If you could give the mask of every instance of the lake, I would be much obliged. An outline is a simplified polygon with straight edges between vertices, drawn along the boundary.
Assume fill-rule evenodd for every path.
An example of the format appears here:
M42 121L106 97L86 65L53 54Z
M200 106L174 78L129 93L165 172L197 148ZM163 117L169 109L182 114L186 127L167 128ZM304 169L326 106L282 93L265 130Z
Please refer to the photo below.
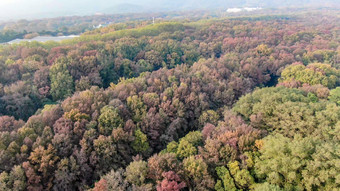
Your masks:
M71 39L77 37L79 37L79 35L71 35L67 36L38 36L31 39L17 39L7 42L7 44L11 44L23 42L29 42L36 41L40 42L55 41L61 41L67 39Z

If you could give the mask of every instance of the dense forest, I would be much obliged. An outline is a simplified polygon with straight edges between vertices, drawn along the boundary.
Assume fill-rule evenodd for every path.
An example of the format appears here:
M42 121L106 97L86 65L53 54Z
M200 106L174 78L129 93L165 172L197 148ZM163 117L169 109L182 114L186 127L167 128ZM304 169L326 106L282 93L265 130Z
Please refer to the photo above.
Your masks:
M228 190L282 191L287 190L338 190L340 186L340 23L339 11L332 15L308 14L222 18L209 20L168 22L146 25L135 23L113 25L85 33L78 38L57 43L24 42L19 44L0 46L0 190L80 190L99 191L110 190L125 191Z
M119 23L121 27L118 29L139 27L147 25L152 23L154 16L156 22L160 22L172 20L172 21L177 20L189 19L193 21L199 20L203 18L217 18L222 16L222 12L202 11L177 11L171 12L151 13L117 14L103 14L84 16L75 16L51 18L29 20L23 19L15 21L0 22L0 43L4 43L18 38L22 39L24 38L29 39L39 35L44 36L78 35L85 32L94 30L97 27L102 26L113 25ZM273 9L271 14L276 13ZM266 14L268 14L267 10Z
M16 21L0 23L0 43L4 43L18 38L22 39L25 38L31 38L39 35L43 36L44 35L54 36L67 35L78 34L83 33L87 31L93 30L95 26L102 25L106 25L116 23L125 23L132 22L140 20L144 20L152 18L150 15L145 14L143 15L139 14L135 14L127 18L125 15L104 15L84 16L62 17L45 19L33 20L24 20L24 19ZM168 14L155 14L160 18L166 17Z

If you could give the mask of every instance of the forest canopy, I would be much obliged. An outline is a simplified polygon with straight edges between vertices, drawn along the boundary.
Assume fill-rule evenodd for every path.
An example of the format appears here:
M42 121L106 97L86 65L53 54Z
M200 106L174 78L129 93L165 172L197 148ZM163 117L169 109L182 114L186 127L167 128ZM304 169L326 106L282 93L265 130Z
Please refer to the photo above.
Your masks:
M0 190L122 190L146 191L151 190L166 191L189 190L311 190L335 190L340 187L340 80L339 16L302 15L229 18L212 20L164 22L158 24L125 28L118 24L85 33L79 38L58 43L40 43L34 42L0 46Z

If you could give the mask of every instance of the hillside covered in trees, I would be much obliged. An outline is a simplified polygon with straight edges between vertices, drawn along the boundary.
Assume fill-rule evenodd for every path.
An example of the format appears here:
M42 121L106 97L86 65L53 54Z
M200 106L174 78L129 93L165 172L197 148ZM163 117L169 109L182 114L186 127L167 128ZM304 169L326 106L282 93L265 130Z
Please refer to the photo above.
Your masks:
M105 26L120 23L120 27L117 29L130 28L144 26L152 23L152 18L155 17L157 22L166 21L176 19L185 19L197 20L202 19L202 15L206 15L207 18L217 17L222 14L209 11L194 11L180 12L175 12L150 13L118 14L104 14L84 16L74 16L51 18L29 20L23 19L15 21L0 22L0 43L5 43L18 38L21 39L31 39L38 35L43 36L77 35L87 31L91 31L101 26Z
M77 190L102 191L107 190L130 191L229 190L281 191L286 190L337 190L340 186L340 23L339 11L332 14L301 14L223 18L209 20L166 22L142 26L137 23L117 24L85 33L78 38L61 42L27 43L0 46L0 190Z

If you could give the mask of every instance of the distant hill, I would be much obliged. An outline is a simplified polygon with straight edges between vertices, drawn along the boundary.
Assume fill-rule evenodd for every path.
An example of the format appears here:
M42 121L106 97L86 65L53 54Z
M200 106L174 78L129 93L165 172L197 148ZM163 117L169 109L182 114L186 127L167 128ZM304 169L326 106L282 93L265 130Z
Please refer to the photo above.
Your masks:
M101 12L110 14L115 13L123 13L150 12L173 11L178 11L199 9L203 10L210 9L224 9L236 7L254 7L271 8L294 7L323 7L327 6L332 7L338 4L337 0L327 0L323 1L317 0L275 0L277 1L267 0L263 1L259 0L237 0L239 1L231 0L216 0L212 1L208 0L159 0L145 0L142 2L140 1L130 0L129 3L118 4L102 10Z
M113 1L101 0L71 0L73 1L65 0L51 1L29 0L23 1L15 0L10 1L0 1L0 6L1 10L0 15L0 20L21 19L28 19L76 15L91 15L99 12L102 13L112 14L117 13L134 13L151 12L174 11L212 9L223 9L237 7L255 7L270 8L293 7L339 7L339 0L260 0L181 0L117 0Z
M165 0L159 0L157 6L166 8L177 9L189 9L198 8L202 9L221 8L242 7L253 6L258 7L256 6L267 8L293 7L314 6L330 6L339 4L339 0L326 0L322 1L318 0L274 0L276 1L270 0L237 0L239 1L231 0L216 0L212 1L208 0L171 0L173 1Z

